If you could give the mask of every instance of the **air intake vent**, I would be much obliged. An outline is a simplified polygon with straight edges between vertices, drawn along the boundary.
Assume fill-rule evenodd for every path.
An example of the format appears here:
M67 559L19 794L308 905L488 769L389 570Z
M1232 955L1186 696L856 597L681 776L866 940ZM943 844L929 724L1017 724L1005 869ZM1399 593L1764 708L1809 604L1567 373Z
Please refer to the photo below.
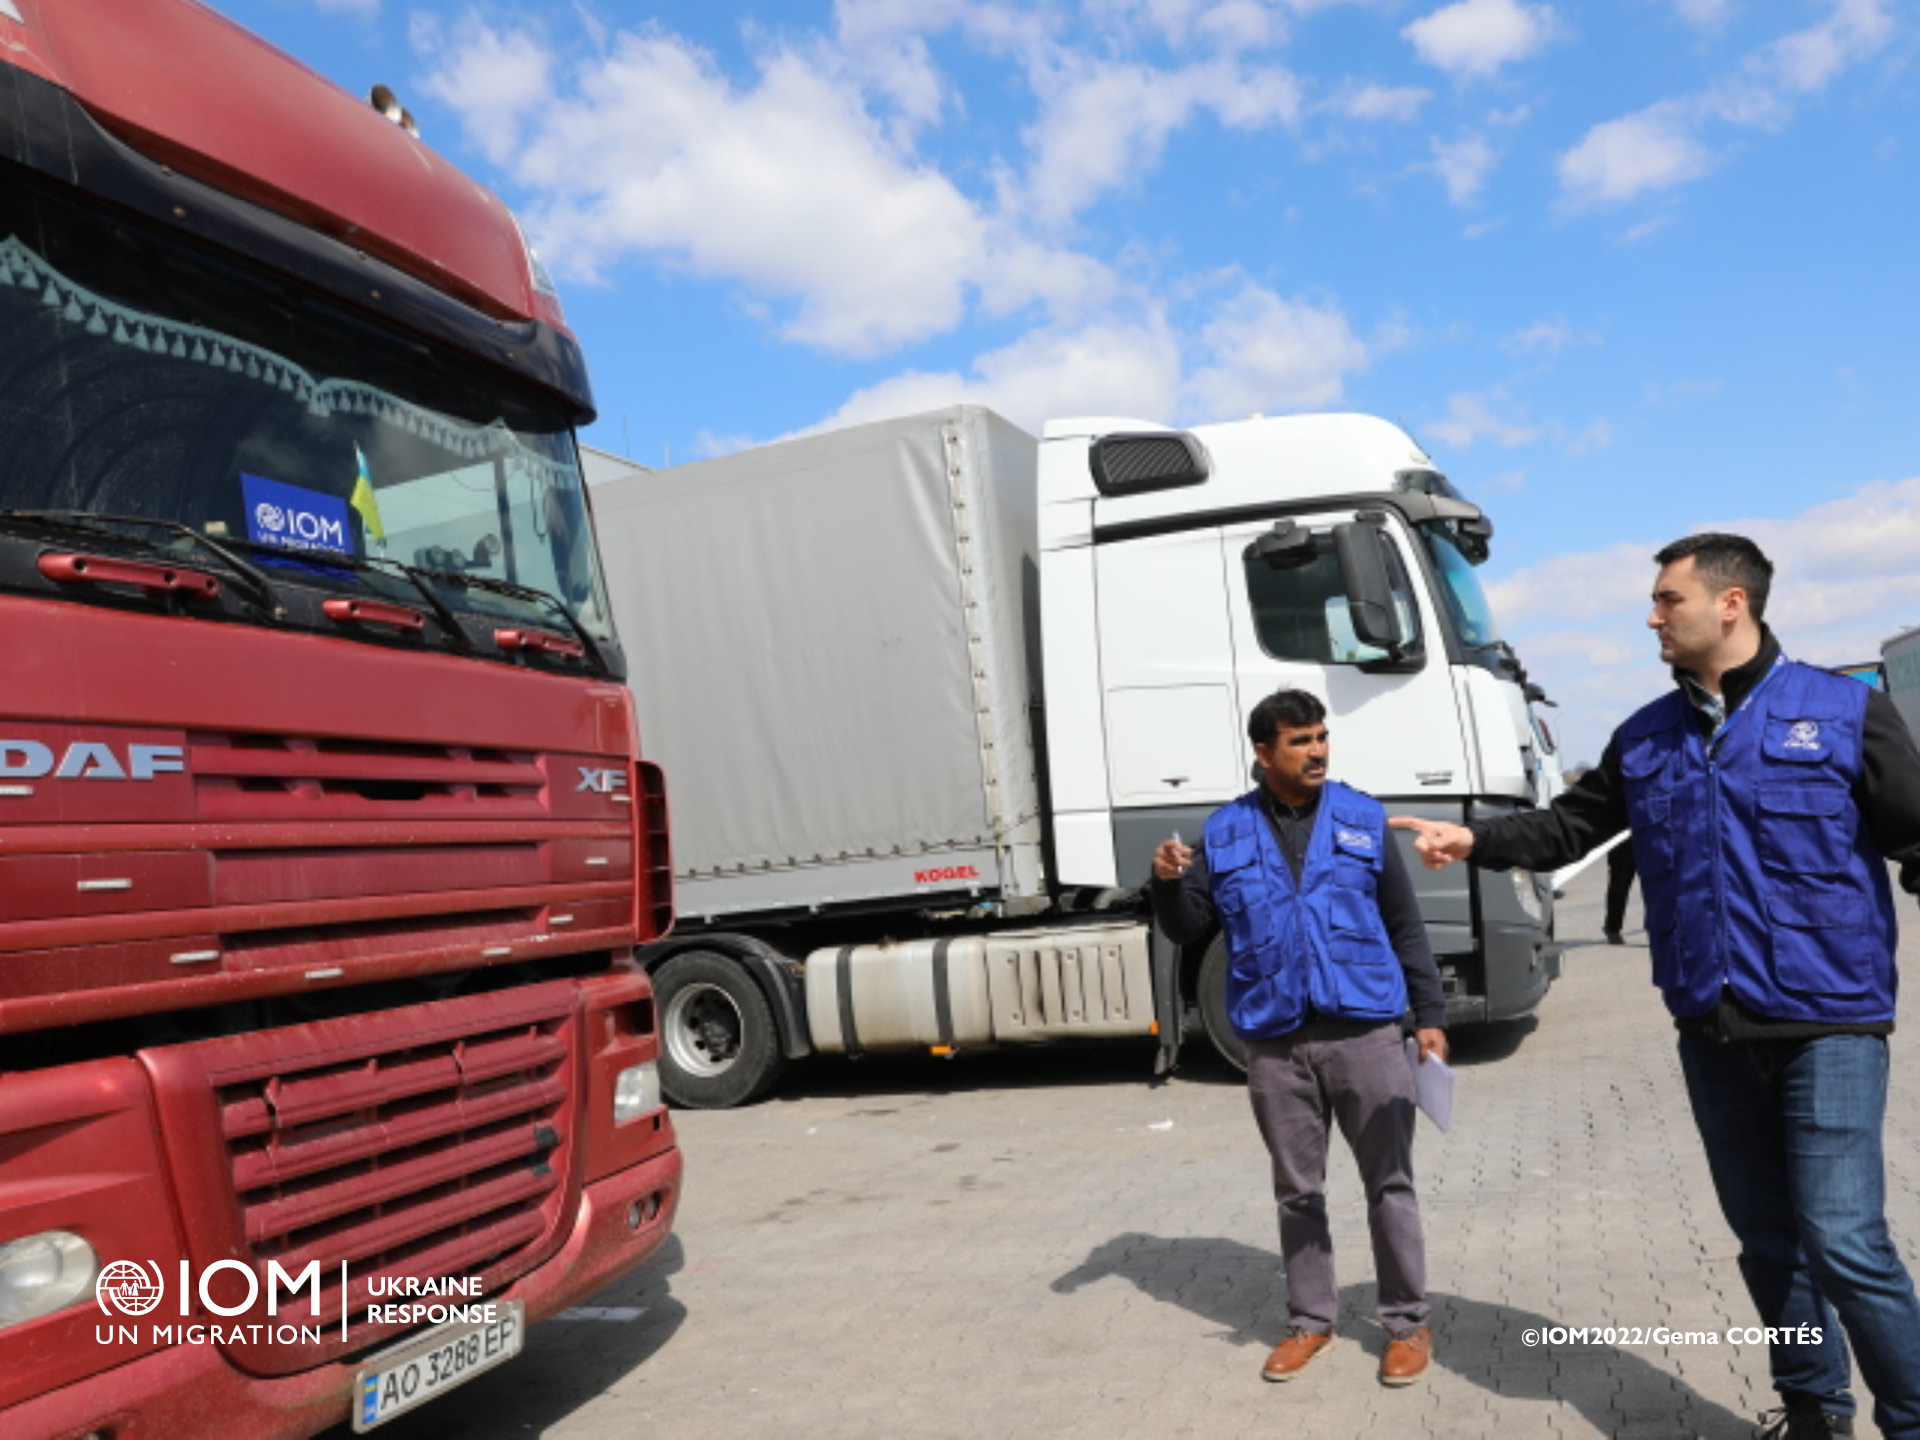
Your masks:
M1182 432L1154 432L1143 434L1113 434L1095 440L1090 451L1091 473L1101 494L1111 497L1194 485L1206 481L1211 469L1208 454L1195 436Z

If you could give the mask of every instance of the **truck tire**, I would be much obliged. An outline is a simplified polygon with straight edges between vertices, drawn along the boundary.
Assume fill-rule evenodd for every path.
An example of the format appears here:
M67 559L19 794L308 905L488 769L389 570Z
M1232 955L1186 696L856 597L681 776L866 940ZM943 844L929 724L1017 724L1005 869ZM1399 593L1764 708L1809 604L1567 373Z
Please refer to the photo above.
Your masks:
M1217 1053L1241 1074L1247 1071L1246 1044L1233 1028L1229 1018L1226 996L1228 957L1224 934L1215 934L1204 955L1197 978L1197 1000L1204 1031Z
M772 1010L758 984L739 963L712 950L679 953L659 966L652 974L660 1025L662 1090L675 1105L692 1109L731 1108L757 1099L776 1085L786 1066Z

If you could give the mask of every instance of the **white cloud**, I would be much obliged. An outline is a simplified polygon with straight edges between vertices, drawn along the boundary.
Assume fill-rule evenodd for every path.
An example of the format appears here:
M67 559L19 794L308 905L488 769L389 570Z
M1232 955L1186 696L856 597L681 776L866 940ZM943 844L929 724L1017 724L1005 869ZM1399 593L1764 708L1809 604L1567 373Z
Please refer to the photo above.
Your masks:
M1407 25L1401 32L1424 62L1456 76L1471 78L1489 77L1505 65L1536 55L1554 37L1556 21L1551 7L1522 5L1516 0L1459 0Z
M1895 32L1890 0L1831 0L1830 14L1816 25L1785 34L1749 53L1735 70L1697 94L1659 102L1626 116L1597 124L1558 161L1563 200L1576 208L1621 201L1683 185L1708 173L1714 158L1702 134L1713 124L1776 131L1792 120L1795 100L1827 89L1839 76L1884 50Z
M658 255L697 274L738 280L759 295L793 302L784 329L788 337L843 354L871 353L936 334L961 320L968 286L988 265L995 245L987 218L940 173L899 149L862 105L859 93L792 51L771 54L751 87L732 85L703 53L674 37L626 33L560 83L553 58L535 39L472 22L441 46L428 90L455 110L488 157L534 194L527 218L550 260L565 272L592 280L630 254Z
M1693 119L1686 108L1667 101L1639 112L1594 126L1578 144L1559 158L1558 167L1563 194L1577 207L1629 199L1647 191L1673 188L1704 175L1709 167L1709 154L1692 133Z
M1034 84L1042 99L1042 114L1026 135L1033 158L1022 187L1021 207L1043 225L1063 224L1106 193L1140 177L1158 165L1169 137L1205 109L1229 127L1250 130L1296 122L1300 104L1298 86L1290 73L1278 67L1247 68L1223 59L1172 70L1141 64L1090 60L1080 53L1062 52Z
M1432 97L1432 91L1416 87L1390 87L1369 83L1344 89L1327 103L1327 108L1353 119L1363 121L1389 121L1405 123L1415 120L1424 106Z
M1601 343L1597 335L1577 332L1562 316L1540 320L1513 333L1501 341L1501 348L1512 355L1559 355L1568 349Z
M1894 33L1891 0L1834 0L1832 15L1819 24L1785 36L1764 47L1749 62L1749 68L1761 83L1773 84L1798 95L1823 91L1841 73L1877 53Z
M1086 17L1100 34L1109 38L1148 34L1177 49L1200 42L1228 53L1275 46L1285 39L1284 23L1277 9L1259 0L1087 0Z
M821 431L963 403L984 404L1036 433L1049 418L1086 413L1133 414L1147 419L1174 414L1180 388L1180 342L1164 318L1156 314L1131 323L1114 321L1072 329L1043 326L1004 348L977 358L968 374L909 371L854 393L836 412L809 430Z
M1430 143L1434 158L1431 167L1442 179L1452 204L1466 207L1477 199L1496 162L1493 148L1483 135L1470 133L1450 142L1433 139Z
M1883 640L1920 620L1920 572L1911 561L1920 550L1920 477L1867 483L1854 492L1793 515L1719 520L1693 527L1745 534L1761 546L1777 566L1766 616L1790 656L1829 666L1874 658ZM1497 614L1533 674L1563 707L1554 717L1568 736L1569 758L1596 760L1612 728L1669 684L1645 621L1654 574L1653 553L1676 536L1663 535L1594 551L1569 553L1541 560L1486 587Z
M1331 300L1283 296L1229 274L1215 279L1237 282L1209 298L1195 325L1178 326L1157 302L1112 305L1104 315L1077 325L1042 324L1007 346L980 356L964 371L908 371L860 390L811 430L823 430L967 402L987 405L1035 431L1048 419L1077 414L1125 414L1174 423L1201 423L1260 413L1325 408L1340 401L1347 377L1402 340L1399 329L1389 323L1370 341L1358 337L1343 312Z
M1730 0L1671 0L1673 9L1688 24L1704 30L1718 29L1729 18L1732 7Z
M1611 423L1602 419L1591 423L1567 442L1567 454L1577 457L1586 456L1611 447L1614 442L1614 432Z
M1324 408L1341 399L1346 374L1364 367L1370 358L1367 345L1354 335L1344 314L1331 303L1286 298L1251 284L1227 301L1202 328L1199 336L1209 361L1193 374L1187 386L1187 410L1214 420L1260 412Z
M1457 449L1468 449L1479 439L1487 439L1507 449L1531 443L1540 436L1539 428L1501 416L1495 408L1507 404L1507 398L1502 391L1495 389L1481 394L1459 393L1449 397L1447 417L1425 423L1424 431L1442 443Z

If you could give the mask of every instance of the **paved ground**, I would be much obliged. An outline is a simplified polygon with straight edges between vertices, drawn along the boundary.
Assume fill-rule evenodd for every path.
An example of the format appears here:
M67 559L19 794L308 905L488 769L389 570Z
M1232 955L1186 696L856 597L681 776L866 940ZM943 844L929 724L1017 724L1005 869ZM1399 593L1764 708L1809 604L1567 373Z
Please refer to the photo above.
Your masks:
M1635 932L1620 950L1595 943L1602 866L1573 882L1561 914L1569 967L1536 1021L1459 1041L1460 1116L1451 1135L1422 1124L1418 1150L1440 1353L1428 1383L1390 1392L1373 1381L1379 1351L1361 1196L1350 1162L1338 1151L1329 1190L1346 1307L1336 1348L1293 1384L1264 1385L1257 1369L1285 1320L1267 1172L1240 1083L1199 1063L1161 1086L1147 1084L1148 1053L1131 1049L811 1068L780 1099L745 1111L678 1115L690 1182L675 1241L655 1265L595 1298L610 1314L538 1327L525 1356L385 1431L391 1436L602 1440L831 1435L838 1438L1320 1436L1742 1438L1771 1399L1762 1346L1726 1344L1725 1332L1752 1319L1688 1117L1667 1026ZM1911 1264L1920 1235L1920 1054L1897 1040L1888 1150L1892 1215ZM1717 1346L1626 1343L1528 1347L1526 1331L1556 1324L1716 1332Z

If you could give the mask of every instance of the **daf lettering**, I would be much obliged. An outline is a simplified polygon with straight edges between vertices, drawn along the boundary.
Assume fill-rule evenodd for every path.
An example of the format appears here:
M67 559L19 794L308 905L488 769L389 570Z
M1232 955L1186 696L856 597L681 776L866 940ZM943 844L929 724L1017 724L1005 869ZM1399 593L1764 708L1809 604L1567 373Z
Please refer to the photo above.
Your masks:
M576 787L576 792L589 792L609 795L624 791L627 783L623 770L607 768L577 767L581 778L580 782Z
M125 747L124 761L109 743L97 741L74 741L58 757L50 746L33 740L0 739L0 780L26 780L52 776L57 779L149 781L164 773L183 773L185 754L183 746L169 745L131 744Z

